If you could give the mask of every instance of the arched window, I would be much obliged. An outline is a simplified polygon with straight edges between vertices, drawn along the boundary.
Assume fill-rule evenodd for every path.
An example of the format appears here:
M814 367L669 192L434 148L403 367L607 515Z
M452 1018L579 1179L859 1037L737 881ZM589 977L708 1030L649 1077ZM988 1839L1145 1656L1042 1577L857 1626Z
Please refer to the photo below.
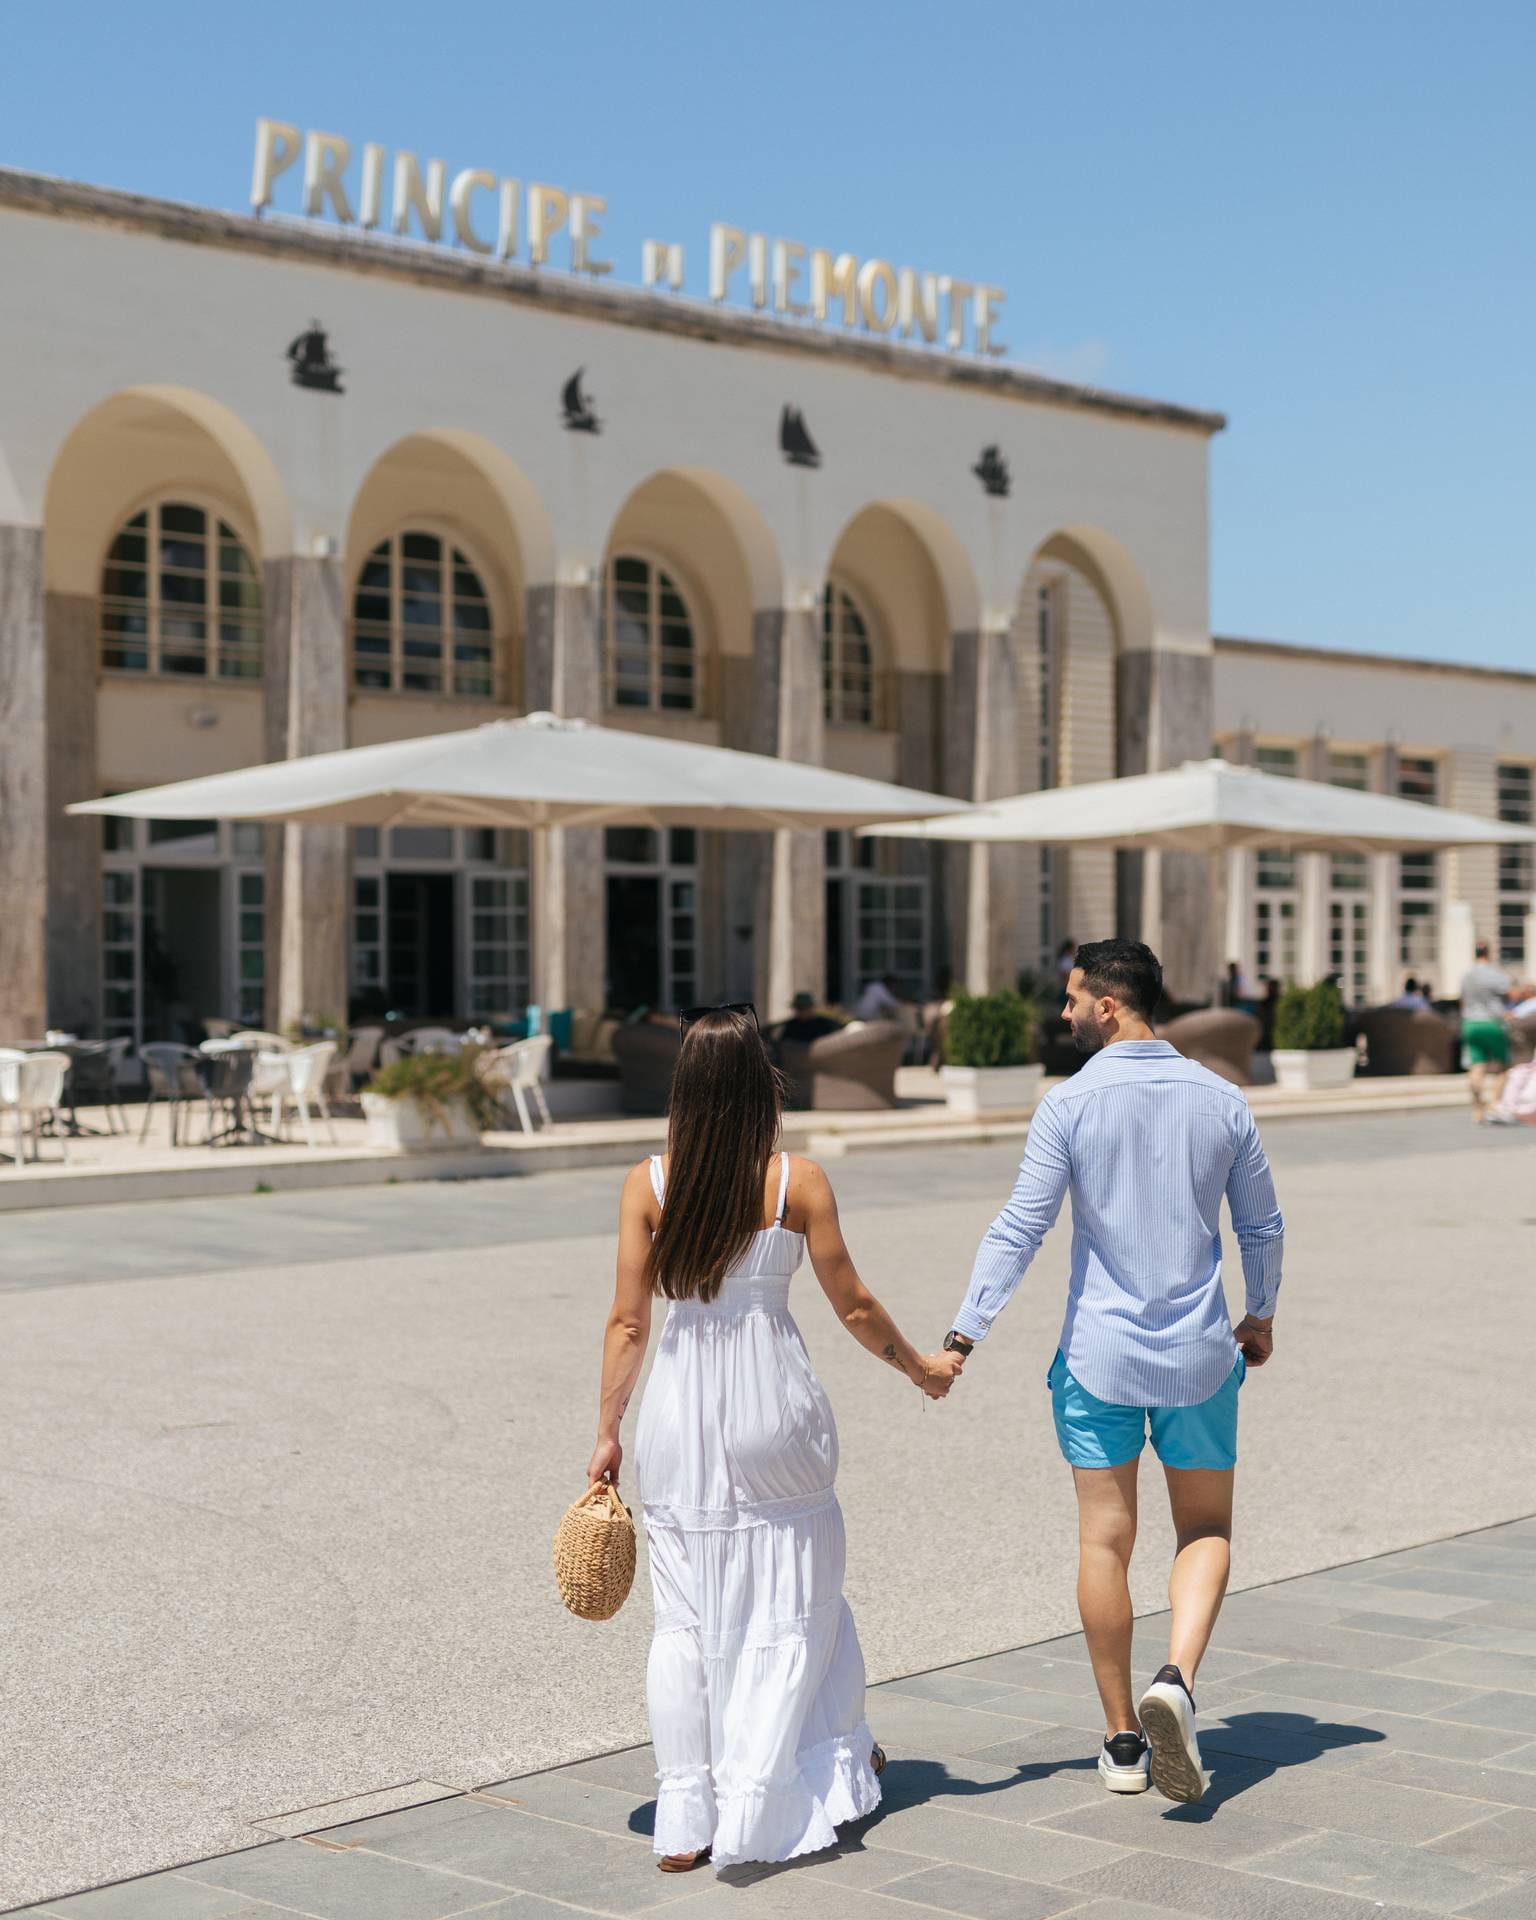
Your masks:
M604 625L609 704L618 708L692 712L699 707L700 677L694 622L680 585L662 566L636 554L618 554L609 563L605 593Z
M101 656L104 669L256 681L262 673L262 621L260 575L238 533L214 511L188 501L166 499L148 505L125 522L108 549L101 586Z
M822 641L824 716L829 725L872 728L878 724L878 672L872 627L857 599L844 583L833 577L825 587L822 608Z
M499 671L505 650L504 638L496 632L491 601L483 576L458 544L420 526L401 529L376 545L360 570L353 602L353 676L356 687L487 700L497 698Z

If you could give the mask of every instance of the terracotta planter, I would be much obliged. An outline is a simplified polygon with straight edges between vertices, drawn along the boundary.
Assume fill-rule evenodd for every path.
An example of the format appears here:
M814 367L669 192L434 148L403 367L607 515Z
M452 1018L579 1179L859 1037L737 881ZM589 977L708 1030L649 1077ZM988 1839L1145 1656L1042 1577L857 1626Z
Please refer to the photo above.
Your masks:
M947 1065L940 1071L949 1112L957 1117L969 1119L999 1113L1026 1114L1033 1111L1040 1097L1045 1071L1042 1064L982 1069Z
M1270 1055L1277 1086L1292 1091L1314 1091L1338 1088L1349 1084L1355 1076L1357 1054L1353 1047L1324 1049L1275 1049Z
M481 1136L466 1107L456 1100L446 1104L440 1117L425 1109L412 1098L392 1098L365 1091L361 1096L369 1146L407 1152L425 1152L479 1145Z

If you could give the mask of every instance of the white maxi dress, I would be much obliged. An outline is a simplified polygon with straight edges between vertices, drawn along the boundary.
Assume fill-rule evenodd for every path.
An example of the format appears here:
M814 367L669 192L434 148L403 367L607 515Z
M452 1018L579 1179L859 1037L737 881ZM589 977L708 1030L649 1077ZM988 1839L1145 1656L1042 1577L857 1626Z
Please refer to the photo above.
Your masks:
M775 1223L757 1232L711 1302L671 1301L638 1420L635 1459L653 1582L655 1622L647 1676L647 1701L659 1780L654 1847L660 1856L711 1848L716 1868L743 1861L783 1861L833 1845L836 1826L871 1814L881 1799L865 1712L865 1668L851 1612L842 1594L846 1535L834 1488L839 1446L833 1414L788 1307L789 1282L804 1256L804 1236L783 1225L789 1167L783 1155ZM650 1171L658 1202L664 1202L663 1162L655 1156Z

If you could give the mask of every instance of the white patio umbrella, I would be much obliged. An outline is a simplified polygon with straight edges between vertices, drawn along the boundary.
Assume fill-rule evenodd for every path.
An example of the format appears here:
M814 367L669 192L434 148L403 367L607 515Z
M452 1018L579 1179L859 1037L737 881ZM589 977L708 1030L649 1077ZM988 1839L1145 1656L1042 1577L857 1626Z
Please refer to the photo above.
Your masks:
M962 810L957 800L801 763L536 713L469 729L269 763L74 804L68 812L165 819L218 819L363 826L497 826L533 829L535 900L543 905L548 827L616 824L756 831L852 829L883 821ZM547 916L535 913L535 979L544 987L543 940L538 930Z
M1187 762L1177 769L1020 795L927 820L867 828L869 834L963 842L1033 842L1074 846L1216 853L1233 849L1281 848L1297 852L1383 853L1533 842L1536 826L1518 826L1417 801L1268 773L1216 759Z

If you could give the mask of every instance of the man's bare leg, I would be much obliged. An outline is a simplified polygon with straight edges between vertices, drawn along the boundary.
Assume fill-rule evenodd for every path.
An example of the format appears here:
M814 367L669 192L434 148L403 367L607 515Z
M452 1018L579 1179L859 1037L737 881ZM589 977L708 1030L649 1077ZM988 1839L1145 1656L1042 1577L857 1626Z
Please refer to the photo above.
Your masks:
M1098 1469L1073 1468L1078 1503L1080 1552L1077 1592L1079 1612L1105 1716L1106 1737L1140 1728L1131 1686L1132 1607L1127 1576L1137 1527L1137 1459L1117 1467Z
M1234 1471L1165 1469L1177 1547L1168 1587L1172 1612L1168 1661L1179 1668L1187 1687L1193 1690L1197 1670L1205 1653L1226 1591L1229 1574Z

